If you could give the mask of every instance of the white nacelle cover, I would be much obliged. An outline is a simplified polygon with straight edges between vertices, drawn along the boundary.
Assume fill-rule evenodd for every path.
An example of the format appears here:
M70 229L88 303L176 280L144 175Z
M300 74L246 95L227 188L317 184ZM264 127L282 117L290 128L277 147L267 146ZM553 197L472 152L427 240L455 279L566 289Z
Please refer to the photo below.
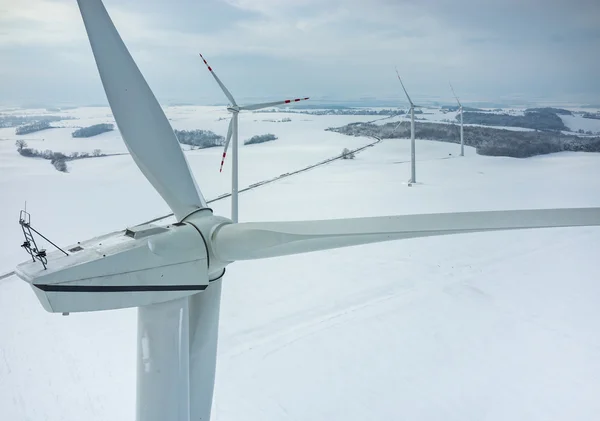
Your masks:
M171 300L204 291L209 282L207 249L203 238L194 226L184 223L162 227L151 225L141 226L95 238L66 248L68 256L57 250L47 254L47 270L39 261L20 264L15 271L18 276L31 284L43 306L48 312L74 312L103 310L142 306Z

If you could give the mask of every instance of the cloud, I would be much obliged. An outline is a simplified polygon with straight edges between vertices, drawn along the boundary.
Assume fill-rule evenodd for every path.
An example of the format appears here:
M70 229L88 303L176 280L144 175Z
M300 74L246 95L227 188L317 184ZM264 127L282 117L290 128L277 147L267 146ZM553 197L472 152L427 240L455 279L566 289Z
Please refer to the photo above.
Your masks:
M178 92L188 101L198 97L189 93L189 86L201 85L202 91L211 93L202 100L218 100L221 94L214 90L199 64L197 54L200 50L219 70L221 76L245 96L278 95L286 84L293 84L303 91L311 89L312 95L353 96L401 96L394 84L393 66L398 66L415 98L437 95L450 97L446 80L452 79L456 88L471 97L500 97L517 93L535 97L600 95L600 61L596 58L600 47L600 4L595 0L510 0L483 2L476 0L423 0L419 2L400 0L217 0L167 2L162 0L105 0L106 6L136 60L157 92ZM97 81L83 25L75 2L58 0L0 0L0 52L9 64L1 72L5 81L0 86L0 96L20 85L24 90L43 89L31 78L46 79L51 76L68 91L69 78L59 73L66 68L79 73L82 83ZM44 64L22 72L19 66L36 61L40 48L44 48Z
M0 0L0 46L20 47L30 45L53 45L69 43L78 40L76 35L80 21L76 8L70 6L62 2L47 0L21 0L15 3L8 0Z

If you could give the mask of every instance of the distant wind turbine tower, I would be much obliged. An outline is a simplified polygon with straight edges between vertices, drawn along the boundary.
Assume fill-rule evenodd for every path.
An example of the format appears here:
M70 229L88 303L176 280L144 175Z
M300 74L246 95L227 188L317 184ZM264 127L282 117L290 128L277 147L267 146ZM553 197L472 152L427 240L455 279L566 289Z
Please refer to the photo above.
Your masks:
M288 104L310 99L308 97L264 103L254 104L242 106L238 105L232 95L215 73L201 54L199 54L206 66L225 95L230 102L227 110L233 114L229 125L220 167L220 173L223 167L230 141L233 136L232 159L232 169L231 216L232 221L238 222L238 173L238 124L239 120L238 116L240 111L250 111L262 109L279 105Z
M414 109L417 108L421 108L423 107L414 104L408 94L404 86L401 78L396 67L396 72L399 80L405 93L410 105L411 125L411 178L409 181L410 185L416 183L416 167L415 144L415 132Z
M451 83L450 82L450 86L454 96L459 106L460 118L460 137L461 151L460 156L464 156L464 147L463 126L463 109L462 105L459 100L459 99L456 95Z

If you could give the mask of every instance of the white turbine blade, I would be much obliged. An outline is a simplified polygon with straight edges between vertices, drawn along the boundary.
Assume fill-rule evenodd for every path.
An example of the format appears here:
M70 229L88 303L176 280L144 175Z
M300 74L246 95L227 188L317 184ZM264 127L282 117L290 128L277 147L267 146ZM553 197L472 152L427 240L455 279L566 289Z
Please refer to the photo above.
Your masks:
M407 92L404 86L401 78L397 69L396 67L396 70L397 76L407 97L408 100L412 107L413 106L414 108L414 105Z
M244 110L248 111L261 109L279 105L288 104L296 102L304 101L309 99L309 97L304 97L306 98L297 98L290 100L286 100L273 102L254 104L242 106L241 105L240 110Z
M234 116L233 115L229 123L227 135L224 147L224 151L223 153L219 172L222 172L222 170L226 156L229 144L232 137L232 129Z
M459 99L456 94L451 83L449 82L452 92L460 108L461 107L462 107L461 103L460 103Z
M233 261L265 258L393 240L477 232L555 227L586 226L600 225L600 208L578 208L570 209L514 210L396 216L310 221L245 223L224 225L216 234L214 246L216 254L225 261Z
M231 93L229 91L221 81L211 67L200 53L199 54L201 58L212 75L232 105L237 106L237 104Z
M206 203L193 178L179 143L162 109L121 39L104 6L100 0L77 0L104 89L118 128L133 159L144 175L167 203L177 217L181 218L198 208L205 207Z
M395 127L393 131L394 132L397 130L400 125L401 125L402 121L399 121L397 125Z

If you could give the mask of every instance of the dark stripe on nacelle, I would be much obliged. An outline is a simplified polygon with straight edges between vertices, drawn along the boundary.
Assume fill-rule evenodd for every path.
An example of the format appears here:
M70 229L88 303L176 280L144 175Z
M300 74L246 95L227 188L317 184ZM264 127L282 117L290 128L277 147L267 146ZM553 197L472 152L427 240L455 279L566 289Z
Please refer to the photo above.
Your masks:
M34 285L35 287L47 292L145 292L168 291L201 291L206 289L208 285L152 285L112 286L91 286L69 285L61 285Z

